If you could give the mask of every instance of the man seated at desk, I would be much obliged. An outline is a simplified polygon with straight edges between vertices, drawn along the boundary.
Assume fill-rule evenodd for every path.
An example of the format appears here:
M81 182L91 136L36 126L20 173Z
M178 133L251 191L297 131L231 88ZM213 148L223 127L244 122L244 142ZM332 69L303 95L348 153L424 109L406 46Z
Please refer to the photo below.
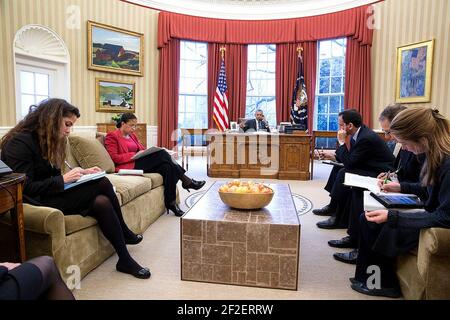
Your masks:
M270 132L270 130L268 122L266 121L262 110L258 109L255 113L255 119L250 119L244 122L240 123L240 128L242 128L244 132L265 131Z

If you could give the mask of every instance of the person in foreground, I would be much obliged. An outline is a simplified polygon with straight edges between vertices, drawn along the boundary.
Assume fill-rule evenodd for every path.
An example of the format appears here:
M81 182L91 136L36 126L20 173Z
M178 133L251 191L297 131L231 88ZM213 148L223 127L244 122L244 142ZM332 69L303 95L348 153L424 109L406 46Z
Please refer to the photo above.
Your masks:
M37 299L56 300L76 300L62 279L52 257L46 256L41 256L29 260L22 264L14 263L0 263L0 300L33 300Z
M71 128L80 116L79 109L62 99L48 99L43 101L37 106L31 106L30 111L25 118L21 121L2 138L0 146L2 150L1 159L16 172L26 174L26 178L23 191L24 201L32 204L56 208L60 210L66 215L80 214L84 216L89 215L96 219L101 230L117 252L119 259L116 265L116 269L121 272L127 273L139 278L149 278L151 274L148 268L141 267L130 255L125 244L136 244L142 241L143 237L132 232L125 223L117 197L109 180L105 177L84 183L70 189L64 190L64 184L76 181L84 174L94 173L102 170L97 167L87 169L73 168L62 176L61 169L65 162L67 138L70 132Z
M419 157L408 151L401 148L401 144L397 143L390 133L390 123L397 114L406 109L406 106L399 104L393 104L386 107L381 113L379 117L379 122L387 140L393 142L393 150L395 158L394 167L396 170L388 175L388 172L380 173L376 179L388 179L393 181L408 182L413 182L415 183L419 181L419 175L421 168ZM355 249L349 252L337 252L332 255L337 260L345 263L356 264L358 252L357 251L359 235L359 216L364 212L363 189L355 187L352 187L351 194L350 205L345 209L349 210L349 225L347 231L348 236L338 240L331 240L327 242L331 247L344 248L350 248Z
M168 213L170 209L177 216L181 216L185 213L179 207L176 201L176 184L180 179L182 182L182 187L187 190L191 189L198 190L204 186L205 181L197 181L186 176L183 168L174 161L167 151L161 150L144 156L133 161L133 157L146 149L140 142L134 133L137 123L137 119L135 115L131 113L124 113L118 121L116 125L118 129L107 134L105 140L105 147L110 155L115 165L117 171L121 169L140 169L147 173L157 173L161 174L163 178L165 205Z
M450 129L448 120L440 114L438 110L423 107L415 108L410 107L397 115L393 120L390 127L390 132L398 142L402 144L403 148L416 154L424 153L425 159L420 175L421 183L399 183L398 188L386 187L393 184L380 184L385 191L408 193L413 193L426 200L424 210L405 212L394 210L379 210L367 212L360 217L360 235L355 277L350 279L352 289L364 294L380 296L397 297L401 296L395 270L395 263L396 257L411 250L417 246L421 229L435 227L450 228L450 195L448 191L450 187ZM379 266L381 279L379 288L369 288L367 282L369 275L367 271L369 266Z

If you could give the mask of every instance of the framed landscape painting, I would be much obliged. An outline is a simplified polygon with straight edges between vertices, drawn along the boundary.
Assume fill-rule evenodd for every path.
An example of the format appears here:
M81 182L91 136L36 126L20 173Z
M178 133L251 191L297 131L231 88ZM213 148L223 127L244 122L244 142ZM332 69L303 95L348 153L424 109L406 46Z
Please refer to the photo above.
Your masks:
M432 73L433 55L434 39L431 40L412 44L400 47L397 48L397 66L396 89L396 102L401 103L427 102L431 100L431 87Z
M133 82L120 81L98 78L96 78L96 111L101 112L112 112L116 113L131 112L135 112L135 83Z
M88 21L88 69L134 75L143 76L144 61L143 42L143 34L122 29L98 23L92 21Z

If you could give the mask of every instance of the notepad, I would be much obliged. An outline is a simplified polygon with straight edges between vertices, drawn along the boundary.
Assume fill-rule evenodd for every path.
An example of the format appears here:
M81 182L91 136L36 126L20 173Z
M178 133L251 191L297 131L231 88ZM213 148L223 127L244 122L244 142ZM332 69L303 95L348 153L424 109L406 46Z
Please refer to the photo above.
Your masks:
M344 184L344 185L351 186L359 187L370 191L376 193L380 193L381 191L379 186L378 185L378 180L379 179L368 176L364 176L350 173L345 173Z
M149 148L143 151L144 152L136 153L132 158L132 160L136 160L156 152L164 150L170 154L168 155L172 155L176 153L175 151L169 150L165 148L153 146Z
M101 171L99 172L90 174L86 174L81 177L81 178L74 182L64 184L64 190L66 190L74 187L89 181L95 180L105 176L106 174L106 172L105 171Z

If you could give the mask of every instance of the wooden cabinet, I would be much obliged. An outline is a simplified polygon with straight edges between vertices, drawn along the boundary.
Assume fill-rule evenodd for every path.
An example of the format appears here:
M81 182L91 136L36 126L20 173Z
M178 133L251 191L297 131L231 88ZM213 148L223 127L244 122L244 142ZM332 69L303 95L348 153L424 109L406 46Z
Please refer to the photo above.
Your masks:
M146 123L138 123L136 127L135 133L142 145L146 148L147 148L147 127ZM97 123L97 131L100 132L107 133L113 131L117 129L115 123Z

